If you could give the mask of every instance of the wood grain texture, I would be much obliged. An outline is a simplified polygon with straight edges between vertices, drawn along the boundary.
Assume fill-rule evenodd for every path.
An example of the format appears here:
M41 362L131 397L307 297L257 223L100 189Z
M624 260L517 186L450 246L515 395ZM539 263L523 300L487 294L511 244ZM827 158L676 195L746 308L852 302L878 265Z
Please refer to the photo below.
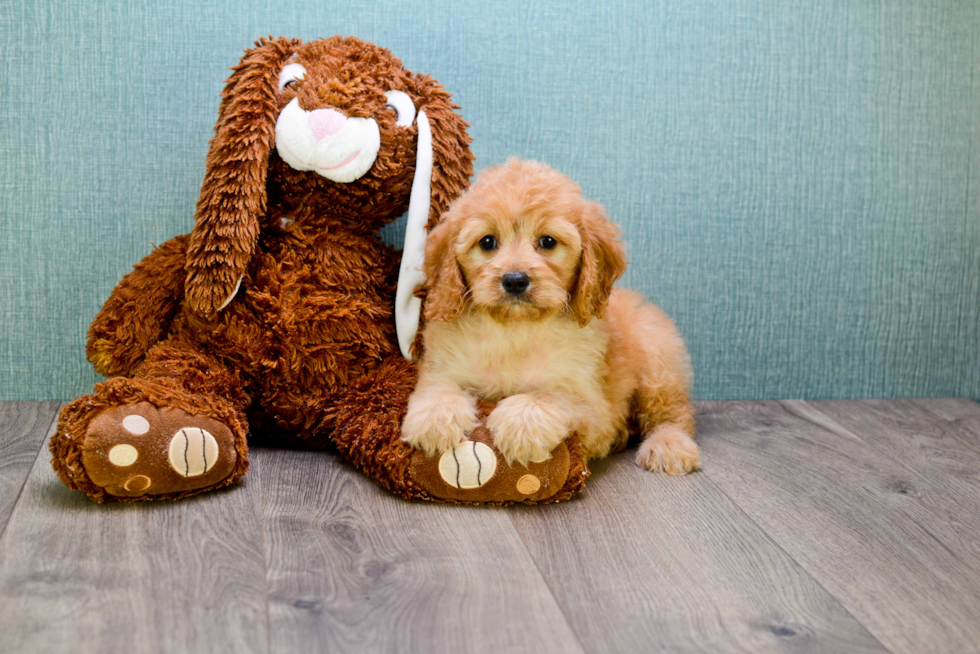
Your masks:
M48 431L57 415L60 402L0 402L0 538L4 532L10 516L26 480L43 445Z
M885 651L881 644L751 521L701 473L677 479L644 471L633 465L631 452L594 465L595 473L582 499L551 507L513 509L513 521L587 652L710 651L777 652L788 651Z
M947 420L954 421L961 419L965 419L972 422L980 418L980 403L968 398L938 398L934 399L912 399L906 401L927 412Z
M34 462L0 539L0 651L148 652L439 651L465 652L834 651L976 652L980 631L980 405L967 400L698 403L705 471L682 479L650 474L633 466L631 452L598 463L582 498L553 506L498 509L412 503L391 496L328 453L256 449L251 472L242 486L175 503L100 506L64 488L54 476L38 435L58 404L1 406L0 485Z
M949 465L951 447L964 457L971 447L932 416L907 405L901 418L876 403L738 402L734 403L704 403L699 406L699 426L707 473L734 502L893 652L931 652L974 651L980 639L980 572L976 566L976 536L969 537L968 523L978 524L976 475L965 463L954 471Z
M973 570L967 576L980 594L980 428L980 405L956 403L960 417L947 422L934 414L950 410L946 402L929 400L870 400L865 401L833 401L806 403L790 402L803 414L802 406L816 410L850 433L859 435L872 453L900 467L901 474L891 482L889 489L902 496L901 510L960 564Z
M263 473L263 514L267 544L271 651L276 652L319 651L344 652L582 652L577 640L511 524L506 509L413 503L390 495L329 453L258 449L253 455L261 462Z
M239 487L178 502L96 505L80 493L70 491L55 478L47 455L37 459L0 544L0 652L162 652L266 652L268 643L261 525L259 517L258 485L252 481L257 470Z

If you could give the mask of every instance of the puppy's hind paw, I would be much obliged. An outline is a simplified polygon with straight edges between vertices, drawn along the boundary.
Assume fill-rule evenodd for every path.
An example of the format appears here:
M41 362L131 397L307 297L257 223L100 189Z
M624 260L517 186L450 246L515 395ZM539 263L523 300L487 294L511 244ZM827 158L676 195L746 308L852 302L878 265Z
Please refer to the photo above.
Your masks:
M467 435L479 426L475 399L464 395L446 395L439 397L420 397L411 399L402 427L402 436L401 440L431 456L448 451L465 441Z
M683 475L700 468L700 450L692 437L678 426L673 424L664 424L659 426L647 436L640 446L635 459L637 465L653 472L664 472L669 475Z

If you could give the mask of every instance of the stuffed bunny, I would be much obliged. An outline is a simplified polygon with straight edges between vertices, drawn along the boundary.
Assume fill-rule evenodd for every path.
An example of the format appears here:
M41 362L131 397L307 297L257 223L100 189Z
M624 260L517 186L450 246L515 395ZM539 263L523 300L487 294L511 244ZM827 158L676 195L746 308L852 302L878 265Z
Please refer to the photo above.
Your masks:
M473 168L466 126L443 87L428 76L410 73L388 50L353 38L334 37L305 43L285 38L259 40L234 69L224 90L192 234L175 237L156 249L123 278L91 325L86 353L98 372L112 378L64 407L51 446L54 468L65 484L98 500L175 499L232 484L246 474L249 432L275 443L298 442L317 449L334 444L348 460L394 492L407 497L460 502L555 501L580 489L587 474L574 438L538 470L508 470L469 482L465 451L458 454L453 471L400 442L400 423L417 376L413 362L424 278L420 271L426 231L466 187ZM379 229L408 212L405 256L401 258L380 240ZM476 468L485 471L486 456L498 456L478 433L472 441ZM517 489L516 480L533 473L540 484Z

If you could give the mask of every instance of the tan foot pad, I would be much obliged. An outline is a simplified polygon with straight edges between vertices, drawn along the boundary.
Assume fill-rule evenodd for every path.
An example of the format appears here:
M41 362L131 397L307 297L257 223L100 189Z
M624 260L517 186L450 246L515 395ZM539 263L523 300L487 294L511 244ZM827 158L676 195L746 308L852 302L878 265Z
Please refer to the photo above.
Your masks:
M570 454L565 443L560 444L546 461L533 462L528 466L508 465L493 448L492 436L482 424L469 437L469 441L440 456L430 457L419 451L413 452L410 464L410 473L415 483L437 498L467 502L515 502L544 500L554 495L563 487L569 474Z
M159 409L146 401L107 409L91 423L82 445L82 462L92 482L114 495L131 497L187 491L213 485L232 474L237 458L232 432L224 424L206 417L191 415L176 409Z

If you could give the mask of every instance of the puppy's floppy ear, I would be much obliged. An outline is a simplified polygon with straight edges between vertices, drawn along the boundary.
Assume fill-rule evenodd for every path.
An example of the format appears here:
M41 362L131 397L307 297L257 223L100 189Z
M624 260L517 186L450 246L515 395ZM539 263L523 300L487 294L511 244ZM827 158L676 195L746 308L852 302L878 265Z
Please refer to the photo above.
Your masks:
M570 306L580 325L585 326L594 317L602 318L615 281L625 272L627 264L626 255L618 237L618 229L607 217L602 206L588 201L582 212L580 227L580 234L582 241L582 252L578 278L573 290Z
M454 319L463 311L466 287L462 271L455 254L455 242L457 233L456 222L447 214L428 236L425 252L424 270L427 283L424 315L426 320L447 321Z
M211 141L206 163L206 173L196 211L196 225L192 232L187 254L185 295L190 308L200 315L211 316L226 305L235 294L252 256L260 229L259 220L266 210L266 181L269 156L273 144L279 103L278 80L280 71L301 43L298 39L260 39L254 48L247 51L227 81L223 92L215 134Z

